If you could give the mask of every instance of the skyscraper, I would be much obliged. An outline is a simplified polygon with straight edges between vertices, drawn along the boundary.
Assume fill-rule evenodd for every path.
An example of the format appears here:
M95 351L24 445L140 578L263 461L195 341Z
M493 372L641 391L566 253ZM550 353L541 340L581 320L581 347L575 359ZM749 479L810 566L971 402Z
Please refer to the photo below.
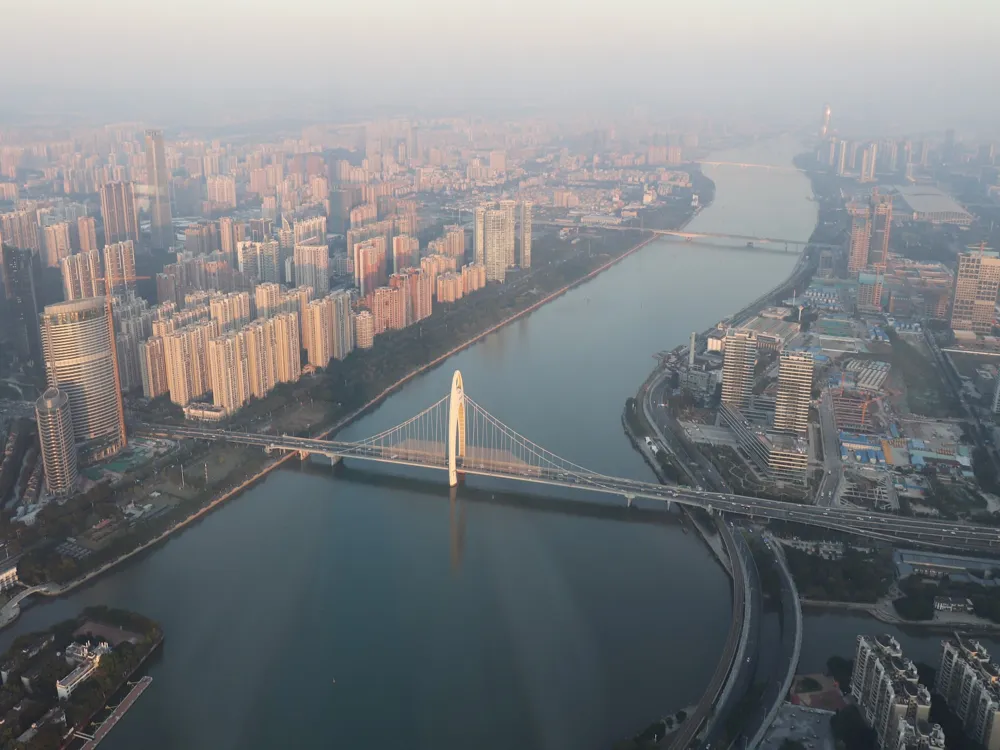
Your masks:
M41 335L48 384L66 393L69 399L76 443L84 443L84 451L92 458L105 458L118 453L126 444L125 426L116 357L112 322L109 318L104 297L98 297L46 306L41 316Z
M530 201L521 202L520 209L520 251L519 266L523 269L527 269L531 267L532 225L533 205Z
M148 193L150 201L151 229L151 245L154 250L165 251L172 247L175 241L173 229L169 192L170 174L168 170L165 156L162 130L147 130L145 136L145 151ZM123 239L133 239L138 242L138 238L127 237ZM118 241L107 238L107 242Z
M507 265L507 254L505 228L506 221L504 211L491 209L484 212L484 250L488 281L504 282Z
M101 211L105 234L105 243L109 244L131 240L134 244L139 242L138 216L136 211L133 182L110 182L100 187Z
M1000 257L996 252L980 249L970 252L961 253L958 257L958 268L955 278L951 324L951 328L956 331L970 331L982 334L991 333L994 317L994 310L1000 285Z
M4 291L7 299L8 317L3 321L13 340L15 350L19 358L33 368L37 368L41 365L42 359L38 319L38 305L36 289L37 263L32 250L28 248L16 248L6 245L2 245Z
M753 332L731 329L727 332L724 342L724 355L721 399L724 404L738 410L745 410L749 406L753 388L757 349L757 341Z
M136 277L134 243L130 241L123 241L105 245L104 250L104 286L107 294L120 295L135 288Z
M782 351L780 357L779 376L774 425L775 430L782 433L804 435L808 433L809 411L812 396L814 362L812 355L807 352Z
M74 440L74 430L68 395L57 388L49 387L36 402L35 409L40 448L43 462L46 489L51 496L64 497L73 493L76 488L78 478L76 446Z
M140 367L144 398L153 399L165 394L170 390L167 378L166 357L164 342L162 337L157 336L140 343L139 350Z
M859 178L860 182L866 183L875 181L875 173L877 153L877 144L873 142L864 149L862 157L862 164Z

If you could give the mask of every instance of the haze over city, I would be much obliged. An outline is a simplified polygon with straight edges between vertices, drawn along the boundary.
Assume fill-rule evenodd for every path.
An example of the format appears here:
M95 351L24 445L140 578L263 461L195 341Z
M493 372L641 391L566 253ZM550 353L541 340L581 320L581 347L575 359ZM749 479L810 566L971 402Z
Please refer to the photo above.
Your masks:
M295 0L281 3L180 0L141 11L125 0L99 0L68 12L64 0L9 3L3 13L9 29L45 28L45 34L10 34L4 47L18 66L0 87L15 96L4 96L0 116L36 111L108 119L143 117L168 125L190 125L255 118L359 115L378 109L440 114L534 110L613 113L638 103L658 114L694 113L759 120L804 119L822 102L829 101L839 113L839 127L917 131L947 127L990 128L1000 108L995 97L983 96L1000 77L1000 57L993 40L1000 27L1000 11L994 3L958 2L944 13L938 3L842 1L820 5L783 0L755 3L721 0L697 4L643 1L615 7L594 3L519 0L494 7L443 0L415 3L398 0L376 4Z
M150 6L122 0L5 3L0 141L0 750L252 750L403 745L419 750L1000 750L1000 253L999 4L768 1L455 3L180 0Z

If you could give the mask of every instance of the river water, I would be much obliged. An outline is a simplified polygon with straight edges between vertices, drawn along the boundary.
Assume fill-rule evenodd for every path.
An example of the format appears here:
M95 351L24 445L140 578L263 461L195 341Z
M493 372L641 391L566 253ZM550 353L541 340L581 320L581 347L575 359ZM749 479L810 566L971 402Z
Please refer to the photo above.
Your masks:
M30 607L0 641L3 648L18 633L41 628L97 602L134 609L163 623L166 645L149 670L155 682L102 744L109 750L186 748L359 747L403 745L415 750L600 748L697 699L715 666L731 617L727 578L700 541L668 516L512 494L500 486L465 486L452 499L441 475L413 476L354 466L337 473L317 466L282 470L179 535L70 597ZM648 374L654 352L671 348L765 292L788 274L796 258L672 241L654 243L597 277L411 382L340 436L349 439L370 435L414 415L447 393L453 369L462 369L467 394L497 417L544 447L593 470L652 481L653 476L622 434L621 406ZM692 221L690 229L806 239L817 215L805 175L717 166L705 170L717 184L716 201ZM834 643L850 652L857 627L884 630L871 619L808 615L803 661L820 669ZM797 143L773 141L715 155L721 161L790 165Z

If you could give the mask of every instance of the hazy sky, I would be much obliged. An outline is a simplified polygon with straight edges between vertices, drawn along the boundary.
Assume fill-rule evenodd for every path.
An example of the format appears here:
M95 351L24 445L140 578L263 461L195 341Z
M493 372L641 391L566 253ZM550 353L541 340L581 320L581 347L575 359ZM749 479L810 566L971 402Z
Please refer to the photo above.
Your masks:
M982 127L998 116L1000 2L985 0L843 0L633 0L624 3L587 0L514 0L489 3L392 0L162 0L152 3L129 0L2 0L4 28L5 70L0 85L2 106L38 106L23 93L44 91L47 110L80 109L80 98L113 108L115 115L174 117L251 102L264 111L275 102L298 101L326 109L359 110L371 105L448 107L579 102L645 103L653 110L762 113L774 108L789 113L818 110L828 100L842 123L874 121L914 128L952 124ZM64 96L69 88L87 96Z

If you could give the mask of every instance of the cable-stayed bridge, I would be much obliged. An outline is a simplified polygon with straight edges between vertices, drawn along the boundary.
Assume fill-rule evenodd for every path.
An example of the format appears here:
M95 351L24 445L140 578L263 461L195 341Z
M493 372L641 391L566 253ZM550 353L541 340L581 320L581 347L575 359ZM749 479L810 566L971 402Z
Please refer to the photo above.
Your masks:
M355 442L183 426L146 425L141 432L152 436L179 439L192 439L258 446L267 451L297 452L303 457L320 454L335 461L340 459L371 461L447 472L450 487L457 485L464 474L545 485L616 496L629 504L638 499L668 504L675 502L754 518L793 521L881 540L983 551L1000 550L1000 529L973 524L903 517L855 508L829 508L668 486L597 473L557 455L521 435L481 407L466 394L460 372L453 373L451 392L412 418L378 434Z

